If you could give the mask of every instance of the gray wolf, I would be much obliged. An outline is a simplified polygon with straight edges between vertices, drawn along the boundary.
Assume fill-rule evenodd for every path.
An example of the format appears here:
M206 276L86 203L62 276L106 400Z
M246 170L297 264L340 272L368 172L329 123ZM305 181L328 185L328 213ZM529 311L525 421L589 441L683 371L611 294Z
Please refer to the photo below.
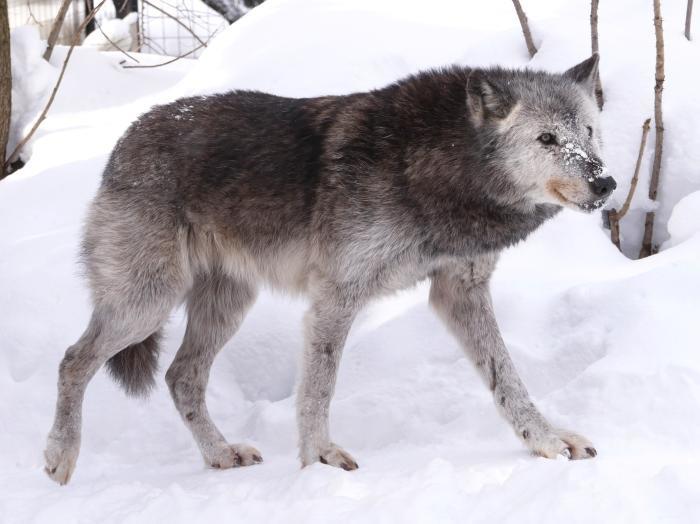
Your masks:
M103 364L131 395L145 394L154 383L160 332L174 306L185 302L189 320L184 339L165 378L175 404L210 468L228 468L261 462L261 452L245 444L230 444L212 421L204 401L208 375L217 352L240 326L261 284L309 297L302 370L297 396L299 454L303 467L317 461L351 471L359 466L350 454L330 439L329 408L344 343L355 314L372 298L431 279L430 303L460 343L493 394L496 407L531 452L551 459L562 453L573 460L596 456L594 445L580 435L553 427L534 405L509 356L498 329L489 294L489 280L501 250L520 241L563 207L589 211L600 208L615 187L600 159L600 132L593 90L599 57L594 56L561 74L524 70L454 67L420 73L373 92L295 100L247 90L183 99L150 110L131 125L115 146L86 220L82 256L95 307L85 333L67 351L59 367L57 410L45 453L47 475L64 485L74 470L80 446L82 400L87 384Z

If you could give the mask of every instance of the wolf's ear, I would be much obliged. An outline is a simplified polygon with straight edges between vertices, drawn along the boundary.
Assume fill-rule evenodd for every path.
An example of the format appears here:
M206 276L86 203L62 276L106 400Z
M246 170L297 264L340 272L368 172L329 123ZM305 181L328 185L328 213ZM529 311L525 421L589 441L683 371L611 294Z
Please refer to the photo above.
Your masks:
M490 119L502 119L508 116L514 104L513 99L509 92L505 89L495 80L483 71L477 70L473 70L468 77L466 89L467 101L467 107L473 122L477 126Z
M589 58L578 64L565 72L563 76L570 79L579 84L592 94L594 93L596 76L598 72L599 56L596 52Z

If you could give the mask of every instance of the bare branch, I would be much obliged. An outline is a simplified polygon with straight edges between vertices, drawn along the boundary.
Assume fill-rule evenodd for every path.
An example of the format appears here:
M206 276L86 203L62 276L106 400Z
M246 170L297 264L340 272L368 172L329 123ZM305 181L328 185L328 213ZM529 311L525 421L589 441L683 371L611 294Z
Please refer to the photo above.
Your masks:
M20 141L12 152L7 158L5 162L5 169L7 170L10 164L35 133L45 118L50 108L53 103L63 78L70 58L74 49L80 42L82 33L87 25L93 19L97 12L104 4L108 0L102 0L99 4L92 9L74 33L72 41L65 58L58 78L47 103L28 134Z
M111 39L109 37L104 31L99 23L97 23L97 27L101 34L107 41L110 44L120 52L130 59L138 64L140 61L130 54L118 45Z
M651 119L646 119L642 127L642 135L637 159L633 176L631 180L630 187L624 203L619 212L614 209L610 210L609 215L612 242L620 249L620 229L619 224L621 219L625 216L629 209L638 183L640 169L650 128Z
M47 47L43 56L44 60L49 61L62 27L68 10L73 0L63 0L58 12L53 22L47 42Z
M646 119L642 127L642 135L636 164L629 191L623 206L617 214L618 219L622 218L628 211L638 182L640 169L647 140L647 138L650 128L651 119Z
M200 43L202 47L206 47L207 45L194 31L175 16L163 9L147 0L142 0L143 3L153 8L162 13L173 20L182 27L186 30Z
M127 65L121 66L126 69L135 68L154 68L164 66L186 57L194 53L203 47L204 47L204 44L200 44L200 45L191 50L184 54L183 54L165 62L157 64L135 65Z
M660 5L660 0L654 0L654 21L656 41L656 52L654 113L655 131L655 148L649 190L649 196L650 200L656 200L660 176L661 162L663 150L664 129L662 107L662 100L663 84L665 79L664 66L664 46L663 29ZM653 238L654 212L648 212L645 219L645 230L639 258L643 258L653 253L652 242Z
M590 24L591 28L591 42L592 54L599 54L598 23L598 10L599 0L592 0L591 3ZM603 110L604 100L602 86L599 69L596 73L595 92L596 99L599 109Z
M532 57L537 53L537 49L534 44L530 30L527 17L521 5L519 0L513 0L513 2L517 15L519 19L522 30L530 57Z
M26 5L28 9L29 13L29 19L32 23L37 25L41 25L41 23L35 16L33 12L32 7L31 0L27 0Z
M691 41L691 35L690 31L691 25L692 10L693 6L693 0L687 0L687 8L685 22L685 35L687 40Z

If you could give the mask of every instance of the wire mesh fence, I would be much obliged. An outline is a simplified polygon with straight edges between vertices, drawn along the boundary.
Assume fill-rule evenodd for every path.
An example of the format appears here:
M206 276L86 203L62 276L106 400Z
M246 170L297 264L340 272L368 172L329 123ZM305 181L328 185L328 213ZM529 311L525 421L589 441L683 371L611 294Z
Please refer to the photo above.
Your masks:
M219 14L198 0L137 0L130 9L136 8L138 15L138 43L135 50L143 52L172 56L198 57L204 51L204 44L209 42L215 35L229 26L228 22ZM11 29L23 25L33 25L38 27L41 38L47 39L54 18L58 12L62 0L8 0L8 11ZM71 4L60 33L57 44L69 44L92 2L84 0L74 0ZM101 24L116 16L117 5L122 8L127 0L120 0L116 2L106 2L100 10L97 17L97 25Z
M46 39L50 31L52 23L61 5L61 0L8 0L8 11L10 28L26 25L33 25L38 27L41 38ZM68 44L85 16L85 3L81 0L76 0L71 3L58 38L58 44Z
M215 35L229 26L228 22L220 15L198 0L139 0L139 27L140 51L173 56L181 56L186 54L190 57L197 57L204 51L204 44L209 42Z

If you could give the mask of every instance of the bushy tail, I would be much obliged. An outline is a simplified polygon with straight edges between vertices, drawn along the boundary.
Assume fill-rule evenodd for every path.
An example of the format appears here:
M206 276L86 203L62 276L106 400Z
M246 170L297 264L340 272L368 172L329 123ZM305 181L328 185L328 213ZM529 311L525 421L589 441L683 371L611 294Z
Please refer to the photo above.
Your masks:
M143 341L125 348L108 360L106 364L108 372L114 380L122 386L129 396L146 396L155 385L155 376L158 366L159 342L161 336L160 332L155 332Z

